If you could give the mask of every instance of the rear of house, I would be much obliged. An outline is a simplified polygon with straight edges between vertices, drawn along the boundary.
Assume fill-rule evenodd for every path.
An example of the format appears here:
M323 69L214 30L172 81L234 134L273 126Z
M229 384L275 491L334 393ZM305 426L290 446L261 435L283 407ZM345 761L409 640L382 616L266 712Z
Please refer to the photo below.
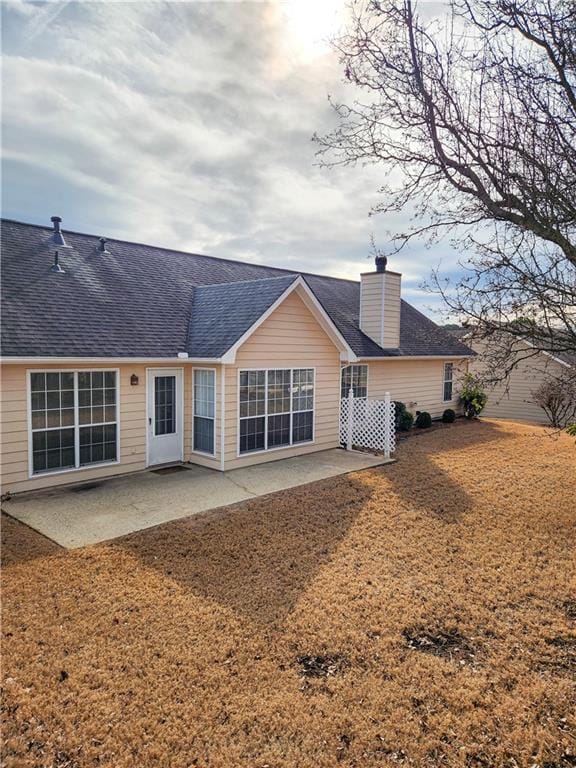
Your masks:
M3 259L1 449L3 493L15 493L144 470L148 467L187 461L222 471L339 446L340 399L352 389L356 397L382 398L386 392L412 410L427 410L436 418L448 407L457 408L457 379L473 352L401 299L401 276L380 263L357 282L184 253L76 233L61 233L57 218L52 229L4 220L2 230Z

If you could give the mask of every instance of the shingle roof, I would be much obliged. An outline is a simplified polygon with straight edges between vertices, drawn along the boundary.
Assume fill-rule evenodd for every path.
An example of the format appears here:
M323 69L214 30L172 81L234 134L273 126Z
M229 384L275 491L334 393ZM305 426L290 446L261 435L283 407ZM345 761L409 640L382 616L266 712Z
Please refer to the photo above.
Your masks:
M357 356L460 356L474 353L403 300L401 307L400 349L384 350L359 330L360 284L356 282L109 239L107 245L110 255L98 253L98 237L65 231L65 236L72 249L60 252L65 275L50 272L53 254L46 245L52 229L3 219L2 224L2 274L1 339L3 356L90 357L175 357L180 351L203 357L219 356L231 338L233 344L300 273Z
M202 286L194 288L187 349L191 357L221 357L274 303L298 277L297 274L258 280Z

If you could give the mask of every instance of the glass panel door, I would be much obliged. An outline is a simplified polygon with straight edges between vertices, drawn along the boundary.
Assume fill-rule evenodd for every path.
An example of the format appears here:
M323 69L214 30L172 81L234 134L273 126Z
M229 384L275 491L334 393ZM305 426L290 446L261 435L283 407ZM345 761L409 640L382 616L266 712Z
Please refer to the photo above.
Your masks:
M154 395L155 399L154 420L154 435L174 434L176 431L176 377L172 375L168 376L155 376L155 390Z

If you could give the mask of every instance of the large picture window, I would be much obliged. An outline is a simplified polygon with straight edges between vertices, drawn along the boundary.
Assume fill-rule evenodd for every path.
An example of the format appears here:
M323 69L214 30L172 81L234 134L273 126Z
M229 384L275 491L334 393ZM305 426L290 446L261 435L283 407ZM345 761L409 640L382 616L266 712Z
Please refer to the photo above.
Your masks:
M298 368L296 369L282 369L247 371L240 371L239 406L239 452L244 453L273 449L313 440L314 408L314 369Z
M212 455L214 454L215 395L215 371L208 369L195 369L193 376L193 450Z
M453 363L446 363L444 366L443 395L443 401L446 402L453 400Z
M30 372L30 393L32 474L38 474L78 468L117 461L118 457L117 442L117 371L48 371L50 372Z
M352 389L354 398L363 398L367 397L367 389L368 365L350 365L342 368L341 383L341 398L347 398L349 395L349 390Z

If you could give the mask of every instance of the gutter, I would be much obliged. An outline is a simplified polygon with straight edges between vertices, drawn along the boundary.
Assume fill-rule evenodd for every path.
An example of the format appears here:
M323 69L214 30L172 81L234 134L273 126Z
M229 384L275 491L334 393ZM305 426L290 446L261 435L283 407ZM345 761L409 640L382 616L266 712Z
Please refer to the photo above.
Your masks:
M462 354L440 355L425 355L417 356L401 355L379 356L359 357L358 360L364 363L374 361L387 361L410 360L448 360L473 358L477 356L474 352L473 354Z
M95 363L110 364L120 364L124 363L131 364L171 363L180 365L184 363L201 364L222 364L222 358L202 358L182 357L178 356L174 357L65 357L57 356L47 357L5 356L0 358L0 364L89 364Z

